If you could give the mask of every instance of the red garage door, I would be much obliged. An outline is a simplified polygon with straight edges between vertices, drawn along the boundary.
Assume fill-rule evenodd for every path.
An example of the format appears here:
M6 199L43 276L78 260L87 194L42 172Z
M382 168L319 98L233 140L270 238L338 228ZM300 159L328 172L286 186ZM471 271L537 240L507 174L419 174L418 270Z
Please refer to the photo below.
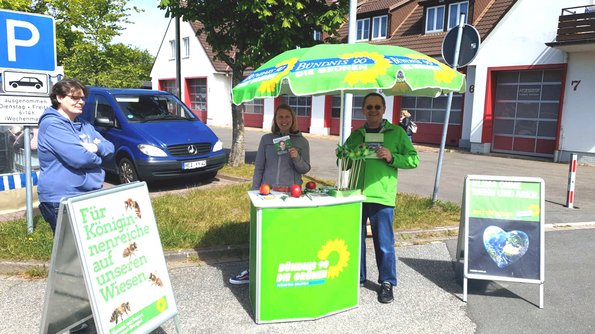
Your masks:
M493 112L492 151L533 156L550 157L554 155L562 89L562 69L549 69L547 70L505 71L496 73L495 103Z

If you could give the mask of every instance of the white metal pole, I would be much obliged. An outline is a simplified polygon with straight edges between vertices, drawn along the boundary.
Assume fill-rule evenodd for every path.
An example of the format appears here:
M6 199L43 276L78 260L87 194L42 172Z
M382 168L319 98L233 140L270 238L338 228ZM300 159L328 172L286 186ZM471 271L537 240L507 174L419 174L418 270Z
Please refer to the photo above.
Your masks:
M441 171L444 151L449 122L449 118L451 109L453 93L451 91L448 95L447 105L444 122L438 162L435 179L434 192L433 190L432 202L435 203L437 199L439 186L439 182ZM458 28L457 39L456 43L452 68L456 70L458 66L458 61L463 30L465 19L465 14L463 13L460 17Z
M33 233L34 226L33 225L32 189L33 188L31 176L32 171L31 160L30 130L30 129L27 125L24 129L24 141L25 163L25 174L24 174L26 182L26 214L28 230L29 234Z
M346 140L349 136L351 132L352 120L352 114L353 94L345 93L343 99L343 106L342 113L340 135L340 145L344 144ZM357 0L350 0L349 18L348 33L348 44L352 44L356 42L357 26Z
M341 92L341 97L340 132L339 138L340 142L339 144L343 145L351 133L352 121L353 99L353 94ZM357 0L350 0L348 33L348 44L352 44L356 42L357 26ZM349 172L340 169L338 178L339 182L336 186L341 187L347 183Z

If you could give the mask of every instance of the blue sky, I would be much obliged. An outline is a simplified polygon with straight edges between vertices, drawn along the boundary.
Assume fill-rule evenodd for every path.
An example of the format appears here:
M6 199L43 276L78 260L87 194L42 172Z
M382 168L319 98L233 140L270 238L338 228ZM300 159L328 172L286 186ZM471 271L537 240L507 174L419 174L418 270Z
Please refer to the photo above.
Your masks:
M134 24L125 25L125 29L119 37L114 38L114 43L121 43L145 50L155 56L157 52L169 22L169 18L165 18L165 11L157 9L158 0L132 0L128 2L128 7L136 6L145 10L143 13L131 12L129 18Z

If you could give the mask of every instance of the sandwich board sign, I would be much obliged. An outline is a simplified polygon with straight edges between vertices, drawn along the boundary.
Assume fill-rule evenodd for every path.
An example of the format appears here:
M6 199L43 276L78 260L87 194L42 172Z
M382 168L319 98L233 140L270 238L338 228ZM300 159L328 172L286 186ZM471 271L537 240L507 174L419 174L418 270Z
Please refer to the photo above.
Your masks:
M175 316L176 328L179 333L177 309L147 188L145 182L136 182L64 199L61 202L53 248L40 333L55 333L64 331L93 317L98 333L147 333L157 328L165 321Z
M463 205L461 222L464 226L464 243L461 242L461 233L459 233L459 243L457 253L457 259L464 253L464 265L463 300L467 301L467 279L474 279L540 284L540 298L539 307L543 309L544 257L545 252L544 239L544 182L542 178L467 175L465 180ZM463 243L464 251L459 250Z

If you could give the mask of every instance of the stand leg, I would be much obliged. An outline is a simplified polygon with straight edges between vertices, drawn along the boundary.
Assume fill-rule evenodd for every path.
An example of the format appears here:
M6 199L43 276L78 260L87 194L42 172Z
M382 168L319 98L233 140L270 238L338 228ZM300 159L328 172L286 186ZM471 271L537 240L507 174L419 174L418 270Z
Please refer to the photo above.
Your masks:
M179 316L177 313L174 317L174 321L176 330L176 333L178 334L182 333L180 323Z
M464 276L463 283L463 301L466 302L467 302L467 293L468 283L468 279L465 277Z
M540 285L540 300L539 305L540 309L543 309L544 305L544 285L542 282Z

